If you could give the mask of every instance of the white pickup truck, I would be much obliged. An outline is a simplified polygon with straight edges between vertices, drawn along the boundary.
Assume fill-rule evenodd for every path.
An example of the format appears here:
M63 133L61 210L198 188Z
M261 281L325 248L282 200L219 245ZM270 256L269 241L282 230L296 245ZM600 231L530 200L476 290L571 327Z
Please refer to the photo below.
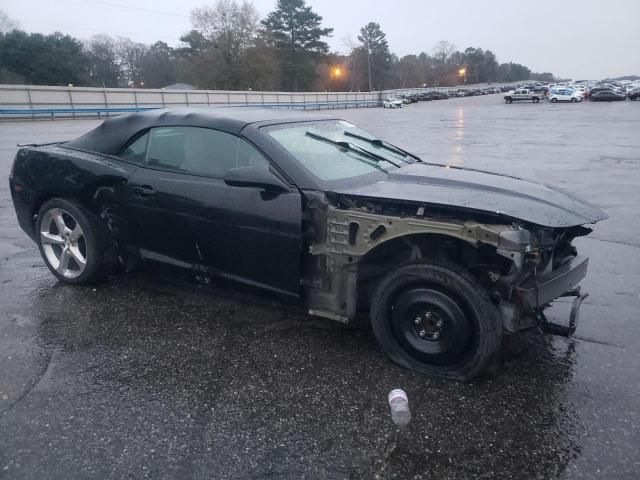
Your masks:
M531 101L534 103L538 103L542 98L543 94L541 93L535 92L532 90L520 88L506 93L504 96L505 103L509 104L515 101Z

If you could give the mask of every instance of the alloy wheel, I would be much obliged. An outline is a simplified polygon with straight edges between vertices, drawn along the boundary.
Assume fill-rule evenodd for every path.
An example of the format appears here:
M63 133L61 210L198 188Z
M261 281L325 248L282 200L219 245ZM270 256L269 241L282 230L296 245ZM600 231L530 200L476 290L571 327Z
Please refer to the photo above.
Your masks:
M76 278L84 272L87 262L87 248L84 233L78 221L67 211L61 208L52 208L45 213L40 224L40 240L45 257L54 270L66 278Z

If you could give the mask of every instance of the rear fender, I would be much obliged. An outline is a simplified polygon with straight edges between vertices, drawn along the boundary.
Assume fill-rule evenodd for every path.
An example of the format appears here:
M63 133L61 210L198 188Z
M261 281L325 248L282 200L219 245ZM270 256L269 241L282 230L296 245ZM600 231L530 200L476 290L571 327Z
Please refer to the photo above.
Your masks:
M136 166L108 156L63 147L59 145L46 146L21 149L18 153L14 166L12 185L12 192L21 227L34 239L33 227L38 212L42 205L51 198L62 198L70 200L89 211L104 223L111 236L121 239L126 237L125 209L121 202L123 190L129 177L137 168Z

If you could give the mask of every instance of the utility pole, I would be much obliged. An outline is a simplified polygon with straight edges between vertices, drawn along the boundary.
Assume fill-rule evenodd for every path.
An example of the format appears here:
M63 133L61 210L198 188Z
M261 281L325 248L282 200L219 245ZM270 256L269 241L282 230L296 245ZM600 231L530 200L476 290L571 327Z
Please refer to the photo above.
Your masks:
M368 56L367 54L368 66L368 72L369 90L371 93L372 89L372 85L371 68L371 64L370 60L371 52L369 41L367 43L367 50Z

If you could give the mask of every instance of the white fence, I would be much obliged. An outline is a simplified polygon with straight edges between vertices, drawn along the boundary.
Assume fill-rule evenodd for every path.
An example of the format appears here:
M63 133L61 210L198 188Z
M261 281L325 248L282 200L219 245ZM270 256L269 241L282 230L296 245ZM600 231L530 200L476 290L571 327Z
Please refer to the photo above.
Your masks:
M99 88L8 85L0 85L0 112L5 116L33 116L52 113L58 116L94 116L98 114L121 113L125 111L172 107L196 107L229 105L244 106L266 106L278 108L307 108L311 109L379 106L381 92L307 92L301 93L281 92L230 91Z
M286 92L187 90L69 87L11 85L0 85L0 118L35 118L43 116L81 117L86 116L100 116L156 108L193 106L197 107L230 105L237 106L265 106L275 108L317 109L338 108L375 107L380 106L383 99L392 96L438 90L443 91L454 89L480 87L474 86L439 88L423 88L390 90L379 92Z

